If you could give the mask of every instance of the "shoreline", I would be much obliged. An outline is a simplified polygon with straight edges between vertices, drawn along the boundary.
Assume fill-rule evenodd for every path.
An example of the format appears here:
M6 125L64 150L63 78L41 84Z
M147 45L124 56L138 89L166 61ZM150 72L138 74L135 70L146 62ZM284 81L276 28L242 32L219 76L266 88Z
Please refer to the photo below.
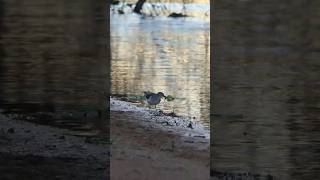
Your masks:
M210 171L210 138L203 136L202 131L199 131L200 127L194 129L190 129L183 126L179 126L167 125L175 120L177 121L176 117L160 116L156 114L157 110L152 110L145 108L137 107L132 103L121 101L111 98L110 104L111 106L110 119L111 129L111 151L112 155L111 160L111 179L116 180L125 179L129 177L132 179L148 179L161 180L166 179L170 180L183 179L187 180L190 179L210 179L209 173Z
M72 135L72 131L48 126L40 125L21 120L14 120L0 114L0 158L4 163L0 167L0 174L7 179L17 179L21 178L21 174L28 179L42 179L46 178L51 179L71 179L69 178L81 179L85 178L90 179L96 179L107 178L108 158L108 146L88 143L84 137L79 137Z
M193 129L186 127L187 125L181 117L174 117L164 116L156 110L138 107L132 103L121 101L115 104L112 99L110 114L110 144L89 143L86 137L82 137L76 136L74 132L70 130L28 122L28 121L12 119L0 114L0 160L4 162L0 168L0 172L5 179L14 179L21 178L21 173L28 179L107 179L108 166L110 168L110 175L113 180L122 179L152 179L156 180L171 179L209 179L210 163L210 141L209 137L203 135L202 127L195 124ZM180 126L173 125L174 121L182 120ZM108 162L110 156L110 167Z
M162 131L166 132L170 131L174 132L178 135L193 137L200 137L210 141L210 130L205 127L201 122L197 121L193 121L186 117L173 115L168 115L171 113L165 113L158 109L151 109L144 107L139 107L135 105L136 104L131 102L120 100L121 98L110 97L110 112L124 112L135 113L140 116L141 120L132 119L128 118L128 121L132 121L132 122L140 124L143 126L152 126L156 129L162 130Z

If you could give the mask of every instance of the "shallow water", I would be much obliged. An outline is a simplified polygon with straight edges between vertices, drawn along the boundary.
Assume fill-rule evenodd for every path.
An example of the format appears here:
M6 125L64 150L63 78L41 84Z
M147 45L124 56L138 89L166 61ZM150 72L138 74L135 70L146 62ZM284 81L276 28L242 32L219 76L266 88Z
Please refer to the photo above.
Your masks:
M105 40L107 30L105 16L105 10L106 6L86 0L82 1L46 0L48 1L36 0L30 0L26 1L14 0L6 1L0 0L0 108L11 112L24 113L33 113L46 112L62 114L69 114L73 113L73 117L67 116L63 119L57 120L46 118L38 119L38 123L51 124L67 127L77 127L94 122L97 117L97 110L105 108L106 98L103 98L103 93L107 90L105 77L107 68L100 65L105 63L105 43L99 43ZM84 112L88 113L87 119L82 116Z
M173 101L162 103L156 107L169 112L173 110L176 114L189 117L202 122L208 127L209 125L209 110L210 58L210 31L209 22L192 18L175 19L164 17L143 17L132 14L124 15L111 14L111 47L112 53L111 82L112 86L111 91L114 94L143 95L143 91L162 92L166 95L171 95L178 98Z
M214 44L213 84L213 131L211 136L212 140L212 160L213 168L218 171L241 172L247 172L273 175L276 179L287 180L304 180L319 179L320 171L320 140L320 91L320 65L319 14L319 0L308 3L301 1L270 1L252 1L236 2L226 1L228 8L222 8L225 4L217 4L215 19L215 27L213 35L216 33Z

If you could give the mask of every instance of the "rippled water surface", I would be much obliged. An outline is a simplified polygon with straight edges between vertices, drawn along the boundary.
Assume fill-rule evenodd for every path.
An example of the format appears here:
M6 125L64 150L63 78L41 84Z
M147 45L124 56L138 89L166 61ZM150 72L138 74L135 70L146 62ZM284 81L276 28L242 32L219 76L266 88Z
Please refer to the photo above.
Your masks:
M0 0L0 108L20 113L35 113L44 112L61 114L65 118L53 120L42 115L38 122L48 124L53 124L66 127L77 127L87 125L94 126L95 119L98 115L97 110L105 108L106 99L102 95L106 90L106 67L102 65L106 63L105 51L105 39L107 30L105 18L105 7L98 3L95 3L88 0L80 1L49 0L45 1L37 0L30 0L26 1L14 0L6 1ZM86 111L87 117L82 116Z
M209 96L210 70L209 66L210 62L209 58L210 54L210 31L209 22L192 18L175 19L164 17L141 17L133 14L125 15L111 14L111 38L112 60L111 74L112 86L112 94L143 95L143 91L163 92L167 95L171 95L178 98L173 101L161 103L158 107L169 112L173 111L179 115L183 115L202 122L208 126L209 122Z
M217 9L215 16L214 42L213 87L213 108L212 157L212 163L215 170L234 172L246 172L266 174L270 174L281 180L304 180L319 179L320 173L320 77L320 65L319 0L308 3L301 1L272 1L250 1L236 2L226 1L225 8Z

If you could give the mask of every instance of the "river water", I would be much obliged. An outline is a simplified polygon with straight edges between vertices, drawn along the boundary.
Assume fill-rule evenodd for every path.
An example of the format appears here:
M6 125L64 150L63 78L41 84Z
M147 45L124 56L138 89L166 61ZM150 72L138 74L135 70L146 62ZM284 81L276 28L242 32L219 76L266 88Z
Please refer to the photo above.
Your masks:
M106 80L107 75L106 60L106 48L105 43L107 31L106 14L106 5L93 2L89 0L79 1L49 0L45 1L39 0L32 0L26 1L14 0L6 1L0 0L0 108L8 112L39 116L35 121L44 124L48 124L77 129L83 128L89 130L94 126L103 127L97 123L99 110L105 109L107 100L103 93L107 91ZM58 119L50 115L59 115ZM51 116L44 116L41 112Z
M118 15L120 14L111 14L111 47L112 53L111 82L112 86L111 91L114 94L143 95L143 91L162 92L166 95L171 95L177 98L174 101L161 103L157 108L170 112L173 111L178 115L189 117L194 120L202 122L209 128L210 70L210 29L209 22L201 19L193 18L180 18L175 19L162 16L154 17L145 17L132 14Z
M320 86L320 59L319 1L301 1L297 0L287 1L227 1L214 4L216 11L214 20L213 71L213 130L211 135L212 143L212 166L216 171L243 172L270 174L280 180L308 180L319 179L320 171Z

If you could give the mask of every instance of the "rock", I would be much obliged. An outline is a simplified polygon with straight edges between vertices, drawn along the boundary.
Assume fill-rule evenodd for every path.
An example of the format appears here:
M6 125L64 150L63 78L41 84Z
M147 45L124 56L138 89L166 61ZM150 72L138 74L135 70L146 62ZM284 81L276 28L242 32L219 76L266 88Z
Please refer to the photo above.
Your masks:
M192 122L189 122L189 125L186 127L193 129Z
M112 0L111 4L113 5L117 5L121 2L117 0L116 0Z
M205 138L205 136L197 135L196 136L192 136L194 137Z
M181 17L186 17L188 16L181 13L171 13L168 17L178 18Z
M174 117L180 117L173 112L169 112L171 113L167 113L163 115Z
M169 123L169 122L165 121L160 124L168 126L174 126Z

